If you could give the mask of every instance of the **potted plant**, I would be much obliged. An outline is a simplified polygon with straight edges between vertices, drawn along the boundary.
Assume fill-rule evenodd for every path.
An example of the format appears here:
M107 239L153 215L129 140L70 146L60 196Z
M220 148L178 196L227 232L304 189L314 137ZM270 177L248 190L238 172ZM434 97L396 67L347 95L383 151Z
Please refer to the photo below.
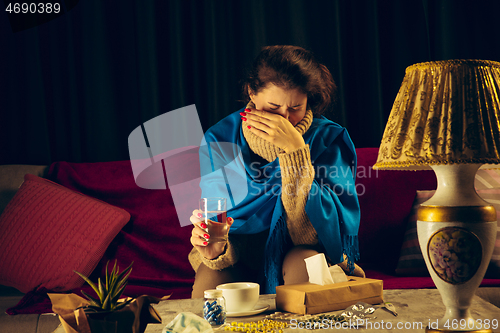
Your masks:
M89 278L76 271L73 271L85 280L97 294L97 298L91 296L82 290L82 294L86 297L89 302L84 308L90 328L91 332L120 332L129 331L133 323L132 313L124 313L119 311L127 306L134 299L129 299L125 301L118 302L127 284L129 276L132 270L133 262L124 270L120 274L118 265L116 259L112 271L108 274L108 267L109 261L107 262L105 272L105 281L103 284L100 277L96 286Z
M100 277L96 283L92 282L89 278L78 272L74 271L87 282L95 292L97 296L92 296L82 290L82 294L88 299L82 298L76 295L61 295L49 294L53 304L53 309L59 316L66 333L80 332L103 333L117 332L122 333L143 333L148 323L161 323L161 319L157 312L149 305L168 298L168 296L161 299L144 295L134 299L121 299L131 273L133 262L121 273L116 261L110 273L108 269L109 261L106 265L104 281Z
M133 261L123 272L119 273L119 266L118 268L116 259L114 266L111 272L108 275L108 268L109 260L106 265L105 281L103 284L100 277L96 286L89 278L76 271L73 271L85 280L84 281L88 283L97 294L97 298L91 296L82 290L82 294L87 298L90 304L86 306L85 313L109 313L121 309L131 302L132 298L124 302L118 302L128 282L128 278L132 270Z

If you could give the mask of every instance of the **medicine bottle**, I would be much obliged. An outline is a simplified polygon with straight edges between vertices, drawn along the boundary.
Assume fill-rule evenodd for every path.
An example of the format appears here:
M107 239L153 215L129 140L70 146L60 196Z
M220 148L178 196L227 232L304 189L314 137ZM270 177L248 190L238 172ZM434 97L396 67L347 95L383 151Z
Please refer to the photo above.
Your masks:
M224 324L226 319L226 309L225 300L222 294L221 290L212 289L204 291L204 299L203 314L205 319L214 327L216 327Z

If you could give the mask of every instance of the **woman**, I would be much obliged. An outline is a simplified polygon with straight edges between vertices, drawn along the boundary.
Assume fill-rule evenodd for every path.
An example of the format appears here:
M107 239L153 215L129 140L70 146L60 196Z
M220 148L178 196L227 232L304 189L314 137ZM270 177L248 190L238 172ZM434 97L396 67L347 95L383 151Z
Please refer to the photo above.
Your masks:
M188 257L196 273L192 297L203 297L203 291L222 283L238 281L254 281L260 283L264 293L274 293L276 285L297 283L309 281L304 258L324 252L330 264L338 263L348 272L364 277L364 273L353 261L358 259L357 235L359 223L359 205L355 189L353 170L356 166L355 149L345 129L320 115L331 106L336 87L328 69L316 61L310 52L295 46L269 46L262 49L243 85L248 102L246 108L233 113L208 130L205 136L208 150L200 149L200 163L203 179L200 184L203 196L221 196L231 190L238 191L237 186L229 187L228 176L221 177L216 171L224 170L223 165L236 164L242 168L248 190L243 192L228 211L229 238L227 242L212 243L198 209L194 211L190 221L194 224L191 241L194 248ZM228 153L232 148L224 148L227 143L237 146L237 152ZM237 156L241 157L238 163L230 163Z

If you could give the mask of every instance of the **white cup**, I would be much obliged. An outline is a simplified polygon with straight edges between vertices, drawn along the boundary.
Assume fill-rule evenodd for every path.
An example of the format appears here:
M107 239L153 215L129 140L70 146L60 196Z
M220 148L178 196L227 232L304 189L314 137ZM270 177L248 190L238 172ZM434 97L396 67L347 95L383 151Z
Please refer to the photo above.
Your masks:
M236 313L240 312L244 312L253 310L258 300L259 300L260 288L259 284L255 283L247 282L238 282L234 283L230 283L218 285L215 289L221 290L225 299L226 305L226 311Z

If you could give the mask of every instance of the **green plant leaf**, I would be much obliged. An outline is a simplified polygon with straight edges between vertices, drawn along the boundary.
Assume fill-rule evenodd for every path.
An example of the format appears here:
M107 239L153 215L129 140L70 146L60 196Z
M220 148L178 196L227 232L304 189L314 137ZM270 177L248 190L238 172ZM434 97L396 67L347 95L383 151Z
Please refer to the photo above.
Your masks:
M109 260L106 264L105 271L105 287L107 292L109 292L109 277L108 268Z
M99 306L98 306L89 305L84 308L86 309L93 310L93 312L101 312L103 311L101 307Z
M112 308L112 306L110 294L108 294L105 299L102 305L102 309L105 310L111 310Z
M132 270L133 261L124 271L117 276L115 276L114 283L113 282L111 289L108 291L110 295L111 294L113 298L117 295L117 292L121 287L127 280Z
M120 309L131 303L134 299L132 298L128 300L118 304L116 306L114 309L115 311Z
M115 290L117 294L118 292L118 290L125 284L126 284L130 275L132 270L131 266L129 266L126 270L122 272L119 277L121 277L121 278L116 285ZM125 276L122 275L126 273L127 273ZM127 272L127 270L129 270L128 273Z
M99 295L98 295L101 302L102 304L104 296L105 295L107 294L103 288L103 286L100 278L98 278L98 283L99 291L100 291Z
M84 296L89 300L90 304L91 305L96 307L101 308L101 302L97 299L91 296L85 292L83 291L81 291Z
M124 290L127 285L127 282L125 282L125 284L121 287L120 288L117 292L116 295L112 296L112 300L113 304L116 304L117 302L120 298Z
M113 268L110 274L110 282L108 292L109 294L113 288L114 284L115 285L117 270L117 260L115 259L114 267Z
M99 297L100 299L101 297L99 295L99 290L98 288L92 281L82 274L76 271L73 271L85 280L94 290Z
M132 266L134 262L133 262L118 276L118 280L122 281L127 280L132 271ZM126 274L124 277L125 272ZM127 272L128 270L128 274Z

